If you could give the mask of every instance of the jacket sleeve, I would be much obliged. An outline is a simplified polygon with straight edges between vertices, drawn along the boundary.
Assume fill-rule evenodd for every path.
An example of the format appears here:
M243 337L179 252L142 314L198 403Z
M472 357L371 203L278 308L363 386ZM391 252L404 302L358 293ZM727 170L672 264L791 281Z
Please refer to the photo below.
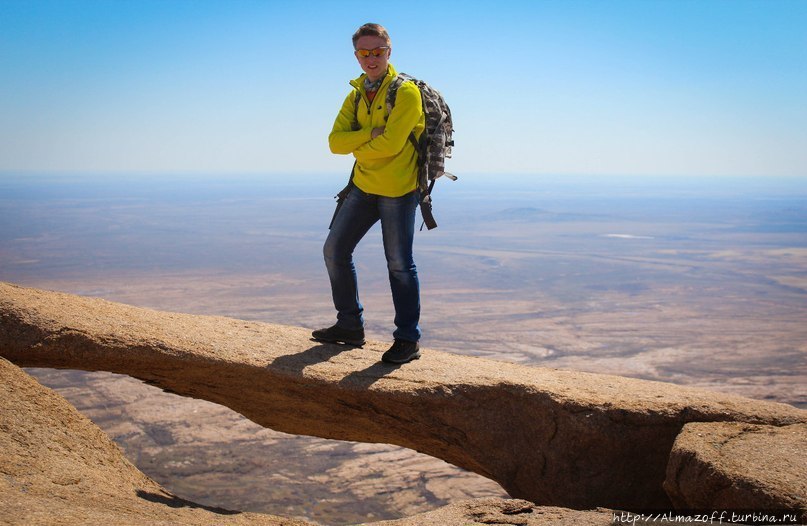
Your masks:
M352 91L346 98L335 121L331 132L329 136L329 146L332 153L337 154L349 154L353 152L362 145L370 141L371 137L372 129L369 128L356 131L352 130L355 114L355 101L356 91Z
M357 161L376 159L393 156L401 152L410 134L418 123L422 113L422 104L420 92L416 85L410 82L405 82L399 88L396 98L396 102L385 126L384 133L353 150Z

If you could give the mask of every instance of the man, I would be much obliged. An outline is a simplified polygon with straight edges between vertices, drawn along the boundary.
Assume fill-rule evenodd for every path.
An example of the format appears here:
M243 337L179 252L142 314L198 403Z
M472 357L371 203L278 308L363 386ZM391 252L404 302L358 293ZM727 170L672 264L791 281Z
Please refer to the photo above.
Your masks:
M346 97L329 136L329 145L332 152L338 154L353 154L355 161L350 191L336 214L324 247L324 257L330 280L334 305L337 311L337 323L331 327L314 331L312 337L320 341L360 346L365 343L363 309L359 298L356 270L353 261L353 252L358 243L373 225L380 220L395 313L394 343L382 356L383 362L400 364L419 358L420 318L419 283L413 253L416 208L418 203L417 176L417 153L408 136L412 133L419 137L425 126L420 92L412 82L405 82L399 87L394 107L390 113L385 100L388 87L397 74L390 62L391 42L387 31L379 24L364 24L353 35L354 53L364 74L352 81L353 91Z

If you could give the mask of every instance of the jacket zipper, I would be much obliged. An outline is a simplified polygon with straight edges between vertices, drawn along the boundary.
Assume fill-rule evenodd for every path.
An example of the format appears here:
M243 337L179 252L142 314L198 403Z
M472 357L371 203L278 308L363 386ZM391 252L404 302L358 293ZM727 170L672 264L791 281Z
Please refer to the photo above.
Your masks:
M366 105L367 109L367 115L370 116L372 112L372 104L374 104L376 99L384 86L385 82L389 84L388 80L389 79L385 78L378 90L372 102L368 98L366 93L363 89L359 89L359 90Z

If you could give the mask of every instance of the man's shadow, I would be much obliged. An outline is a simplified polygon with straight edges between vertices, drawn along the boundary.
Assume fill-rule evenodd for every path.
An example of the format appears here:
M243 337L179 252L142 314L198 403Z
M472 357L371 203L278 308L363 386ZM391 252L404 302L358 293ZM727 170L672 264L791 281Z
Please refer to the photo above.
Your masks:
M355 371L348 374L343 379L339 381L339 385L348 388L356 388L367 389L376 382L396 370L400 368L402 364L390 364L379 361L364 369Z
M355 346L320 342L311 338L314 345L302 352L294 354L280 356L275 359L266 367L270 369L277 369L289 372L294 372L301 373L306 367L320 363L326 362L343 352L353 349L359 348Z
M326 343L311 339L314 345L302 352L290 355L286 355L275 358L266 368L275 369L285 372L300 373L307 367L320 363L326 362L343 352L354 349L360 349L362 347L342 344ZM385 376L400 368L401 364L389 364L379 361L364 369L351 372L339 381L338 385L348 388L367 388Z

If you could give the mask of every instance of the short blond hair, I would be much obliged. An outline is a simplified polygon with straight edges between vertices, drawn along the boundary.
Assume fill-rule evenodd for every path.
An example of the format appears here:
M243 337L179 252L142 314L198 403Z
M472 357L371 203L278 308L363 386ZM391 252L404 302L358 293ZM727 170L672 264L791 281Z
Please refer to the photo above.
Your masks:
M353 35L352 39L354 50L358 39L364 36L375 36L384 39L387 46L391 46L391 40L387 31L384 27L379 24L373 23L366 23L359 28Z

